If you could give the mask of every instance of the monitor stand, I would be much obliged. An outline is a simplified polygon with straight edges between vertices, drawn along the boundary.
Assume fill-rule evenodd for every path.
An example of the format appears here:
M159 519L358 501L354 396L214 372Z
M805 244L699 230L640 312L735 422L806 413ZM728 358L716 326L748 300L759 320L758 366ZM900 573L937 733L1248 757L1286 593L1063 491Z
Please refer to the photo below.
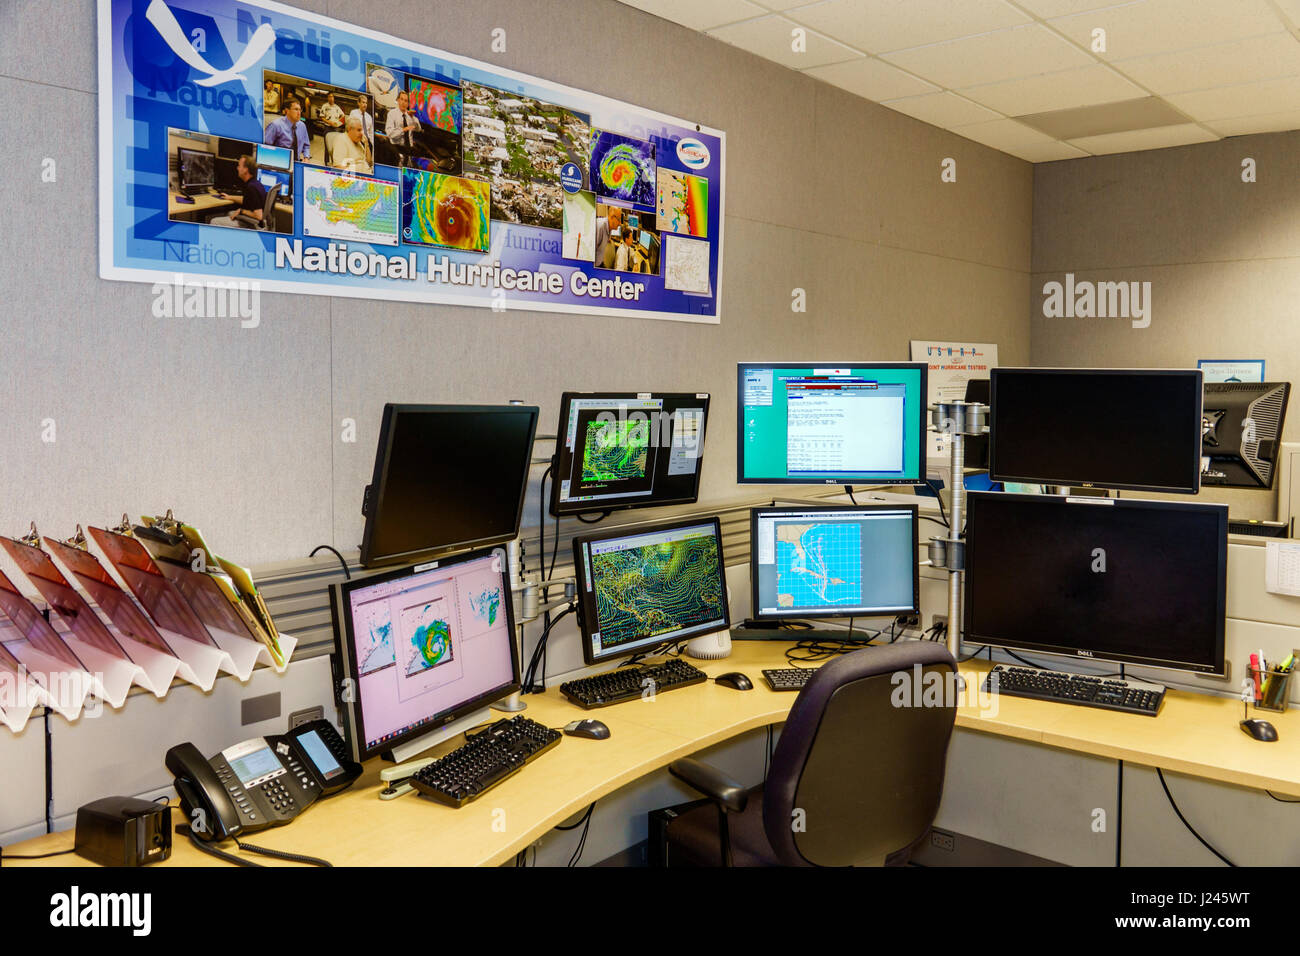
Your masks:
M731 629L730 636L732 640L753 641L803 641L852 642L865 644L874 639L871 633L859 629L835 628L785 628L774 625L765 627L747 627L742 625ZM786 621L785 624L803 623L798 621Z
M491 718L491 708L485 707L393 748L386 757L397 762L395 766L386 768L380 772L380 779L390 785L380 793L380 799L393 799L414 789L409 783L401 783L437 758L432 757L413 759L417 755L461 734ZM392 781L400 781L395 786Z
M727 658L731 653L732 649L731 631L724 629L699 636L692 639L686 644L685 653L692 658L706 660Z

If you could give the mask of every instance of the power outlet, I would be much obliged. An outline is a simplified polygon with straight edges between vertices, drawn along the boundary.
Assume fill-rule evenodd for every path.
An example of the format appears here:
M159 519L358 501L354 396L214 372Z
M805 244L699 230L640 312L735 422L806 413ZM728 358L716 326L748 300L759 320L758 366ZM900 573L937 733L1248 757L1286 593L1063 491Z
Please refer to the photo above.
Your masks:
M946 625L948 619L946 614L936 614L931 616L931 627L935 627L941 625Z
M955 852L955 840L952 834L937 830L932 830L931 835L931 843L934 848L950 852Z
M919 614L900 614L895 619L897 626L901 627L904 631L908 630L919 629L921 625L921 618Z
M317 706L296 711L291 713L288 718L289 730L291 731L297 727L316 720L323 719L324 715L324 710L322 706Z

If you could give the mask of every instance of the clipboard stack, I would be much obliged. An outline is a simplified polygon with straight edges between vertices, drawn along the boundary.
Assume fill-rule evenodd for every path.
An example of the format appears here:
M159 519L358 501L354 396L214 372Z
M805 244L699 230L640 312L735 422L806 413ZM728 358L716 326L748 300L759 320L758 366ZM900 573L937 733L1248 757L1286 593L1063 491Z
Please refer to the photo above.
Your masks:
M50 609L45 613L0 570L0 691L0 723L20 732L36 706L48 706L72 721L97 700L120 708L134 684L162 697L177 677L209 691L220 671L246 681L259 661L283 672L297 640L279 633L248 569L213 554L197 529L175 520L169 510L163 518L144 518L134 527L126 515L114 529L91 527L89 539L80 525L70 539L42 538L34 524L26 536L0 538L0 546ZM92 540L104 560L91 552Z

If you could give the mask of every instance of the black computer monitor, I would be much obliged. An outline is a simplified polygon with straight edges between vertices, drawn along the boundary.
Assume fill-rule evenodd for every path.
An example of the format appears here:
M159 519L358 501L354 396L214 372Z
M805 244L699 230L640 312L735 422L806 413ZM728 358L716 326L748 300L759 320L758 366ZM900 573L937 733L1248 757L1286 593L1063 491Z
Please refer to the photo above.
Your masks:
M865 505L752 508L751 513L751 559L752 617L758 621L777 621L803 618L884 616L919 611L918 516L917 505Z
M212 152L182 148L177 148L177 156L180 187L182 191L197 191L215 186L215 165L216 157Z
M382 417L372 483L367 487L362 511L366 518L360 557L365 567L414 561L424 556L508 541L518 534L539 409L533 405L479 406L387 404Z
M351 692L342 694L345 731L355 760L361 761L403 746L419 751L418 740L520 689L519 671L508 564L504 549L498 547L346 581L331 587L331 605L340 677Z
M1081 658L1118 661L1222 675L1224 668L1228 508L1218 504L973 492L968 496L964 642Z
M1197 493L1200 478L1202 377L1199 370L1052 369L1032 368L995 368L991 370L989 475L991 480L1166 492Z
M719 519L712 516L575 537L573 544L579 596L579 623L582 635L584 660L590 664L729 629L730 623Z
M703 463L703 447L710 397L708 393L565 392L561 399L550 506L552 516L696 502Z
M964 450L965 466L987 470L989 466L989 434L985 433L978 435L970 435L964 437ZM968 403L976 403L987 406L990 402L990 379L972 379L967 382L964 400Z
M1291 383L1263 383L1217 382L1204 385L1201 482L1207 485L1270 489L1273 485Z
M788 362L784 363L741 363L738 367L737 481L741 483L788 484L919 484L925 480L926 384L926 363L823 362Z

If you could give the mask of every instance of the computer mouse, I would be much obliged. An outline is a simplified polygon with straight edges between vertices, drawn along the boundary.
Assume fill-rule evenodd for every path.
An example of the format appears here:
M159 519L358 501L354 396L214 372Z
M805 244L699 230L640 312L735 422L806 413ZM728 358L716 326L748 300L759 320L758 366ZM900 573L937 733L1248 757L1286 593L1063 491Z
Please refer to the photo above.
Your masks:
M745 674L738 672L729 672L715 678L716 683L731 688L744 691L753 689L753 685L751 681Z
M1240 721L1241 730L1257 740L1267 742L1274 742L1278 740L1278 735L1276 730L1270 722L1255 718Z
M584 719L571 722L564 727L564 734L586 739L601 740L607 739L611 736L609 728L603 722L592 719Z

